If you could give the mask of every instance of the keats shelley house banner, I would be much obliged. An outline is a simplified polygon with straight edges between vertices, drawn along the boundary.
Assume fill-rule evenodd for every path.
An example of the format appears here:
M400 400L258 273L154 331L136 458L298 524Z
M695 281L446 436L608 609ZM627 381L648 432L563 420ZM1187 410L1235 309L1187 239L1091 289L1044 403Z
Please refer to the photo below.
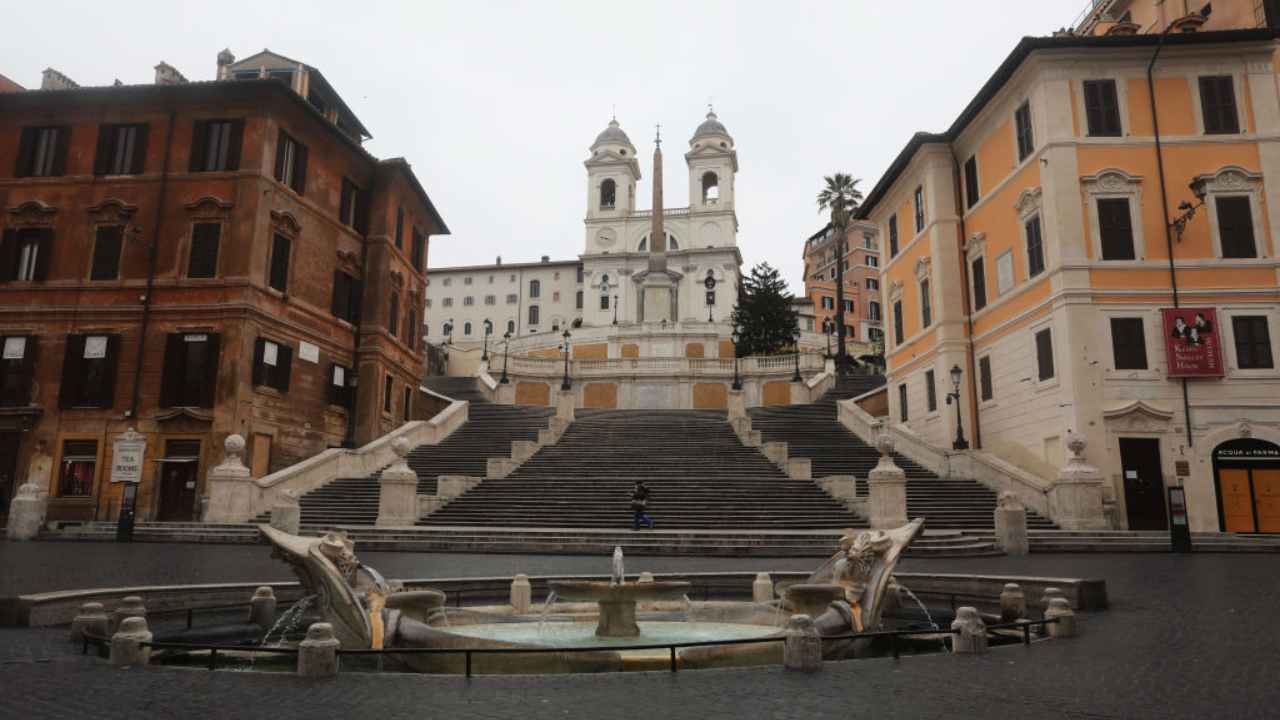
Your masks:
M1168 376L1173 377L1220 377L1224 375L1220 337L1215 308L1165 308L1162 309Z

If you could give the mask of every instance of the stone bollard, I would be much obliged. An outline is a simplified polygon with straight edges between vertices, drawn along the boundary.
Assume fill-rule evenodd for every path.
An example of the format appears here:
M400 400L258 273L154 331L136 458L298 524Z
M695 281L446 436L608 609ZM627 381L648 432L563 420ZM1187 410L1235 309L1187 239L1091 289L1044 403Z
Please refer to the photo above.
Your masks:
M789 479L796 480L812 480L812 460L808 458L788 458L786 467L786 471Z
M887 433L883 433L877 438L876 445L881 455L879 463L868 475L870 525L874 529L897 528L907 523L906 482L905 472L897 466L892 457L894 446L892 438Z
M1029 554L1029 543L1026 516L1026 509L1013 493L1007 491L1000 494L994 516L994 527L998 543L1006 554L1020 556Z
M1017 583L1006 583L1000 595L1001 622L1011 622L1025 618L1027 608L1025 594Z
M816 672L822 669L822 643L810 615L798 614L790 618L785 632L784 651L784 669L808 672Z
M1050 607L1051 601L1055 598L1067 599L1064 593L1059 587L1046 587L1042 596L1041 603L1042 609L1046 611Z
M512 581L510 588L510 603L515 613L520 614L529 613L532 605L532 593L531 586L527 574L517 574Z
M277 599L272 588L268 586L260 586L255 591L250 601L249 623L257 625L265 630L269 630L274 625L277 607Z
M968 606L958 608L956 617L951 626L953 633L953 654L979 654L987 652L988 646L985 623L975 607Z
M752 586L752 593L753 601L757 603L770 603L774 601L774 585L769 574L761 572L757 574Z
M145 617L134 617L125 618L116 632L112 635L110 645L109 664L114 667L125 667L137 665L145 665L149 663L150 647L143 647L141 643L150 642L154 635L149 631Z
M300 528L300 508L296 491L291 489L287 489L278 493L271 509L270 522L271 527L280 531L295 535L299 534Z
M8 516L6 534L9 540L26 541L36 538L45 519L46 501L41 497L42 489L32 482L26 482L19 487L16 495L11 502Z
M247 444L241 435L231 433L224 441L224 461L208 471L206 482L208 498L203 518L205 522L241 522L257 513L252 503L257 490L252 481L251 470L243 464L242 458Z
M101 602L86 602L81 606L70 627L70 640L74 642L81 642L85 633L100 638L105 638L109 637L110 620Z
M119 629L125 619L131 617L146 617L146 610L143 600L140 596L125 596L121 601L119 605L115 608L110 617L109 632L113 634Z
M407 457L411 449L410 443L403 437L396 437L390 444L396 459L390 466L383 470L379 478L379 509L375 524L379 527L412 527L418 518L417 495L418 475L407 463Z
M334 636L332 624L320 622L309 626L306 637L299 645L297 659L297 674L304 677L323 678L336 676L339 669L339 659L337 653L341 642Z
M1074 637L1078 632L1075 613L1066 599L1061 597L1055 597L1050 600L1049 606L1045 611L1045 620L1057 620L1057 622L1047 625L1048 636L1052 638L1059 638Z
M637 582L640 583L653 583L655 579L652 573L653 572L645 571L639 574Z

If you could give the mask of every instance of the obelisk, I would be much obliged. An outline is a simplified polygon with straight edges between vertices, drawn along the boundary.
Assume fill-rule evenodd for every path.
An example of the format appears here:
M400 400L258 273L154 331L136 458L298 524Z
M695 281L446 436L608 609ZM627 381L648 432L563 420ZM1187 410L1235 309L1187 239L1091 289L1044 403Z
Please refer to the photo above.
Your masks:
M648 269L643 282L643 296L642 316L645 323L671 322L673 318L673 280L667 269L666 246L666 235L664 227L663 192L663 162L659 127L659 132L656 138L653 159L653 204L649 245Z

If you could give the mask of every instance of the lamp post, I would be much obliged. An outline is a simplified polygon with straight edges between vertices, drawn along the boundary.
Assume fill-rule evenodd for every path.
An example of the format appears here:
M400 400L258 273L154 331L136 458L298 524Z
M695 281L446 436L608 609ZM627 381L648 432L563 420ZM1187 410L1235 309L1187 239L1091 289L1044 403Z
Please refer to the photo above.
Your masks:
M735 324L732 331L731 338L731 342L733 346L734 374L732 385L732 390L742 390L742 385L739 374L739 369L738 352L737 348L741 337L738 326Z
M448 364L449 354L448 349L452 342L453 322L452 317L444 326L445 339L442 345L442 358L444 369L444 374L448 376Z
M570 337L572 336L567 328L562 335L564 341L561 347L564 354L564 374L561 389L565 391L571 390L571 386L569 372Z
M615 327L618 323L618 316L617 318L619 296L615 294L613 297L613 324Z
M488 362L487 347L488 339L492 332L493 326L490 320L486 319L483 324L484 330L484 334L482 356L482 362Z
M823 324L823 332L826 337L826 353L825 357L829 359L831 356L831 335L833 328L833 326L829 319L824 319Z
M962 419L962 408L960 402L960 385L962 374L961 368L956 364L951 370L950 374L953 385L953 391L947 395L947 403L951 404L953 400L955 401L957 416L956 438L953 443L953 450L964 450L969 449L969 445L963 434Z
M511 335L510 331L504 333L504 358L502 374L500 380L499 379L500 384L509 384L509 378L507 372L508 368L509 348L509 342Z
M1170 224L1176 235L1178 241L1181 241L1186 226L1194 217L1199 209L1205 205L1206 193L1205 182L1198 178L1188 185L1199 202L1194 205L1184 199L1177 207L1181 212L1179 216L1173 219Z
M715 290L717 282L709 269L703 285L706 289L706 302L708 309L708 323L714 323L713 313L715 294Z
M802 381L799 362L800 355L799 340L801 336L801 332L798 324L793 331L793 340L795 363L792 381L797 382Z

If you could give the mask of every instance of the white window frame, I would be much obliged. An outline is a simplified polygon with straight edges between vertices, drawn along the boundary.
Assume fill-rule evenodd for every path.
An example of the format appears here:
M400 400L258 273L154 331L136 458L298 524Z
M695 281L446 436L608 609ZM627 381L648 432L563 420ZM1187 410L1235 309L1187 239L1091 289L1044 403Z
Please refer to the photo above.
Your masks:
M1048 230L1042 209L1043 201L1043 188L1039 186L1022 191L1014 205L1019 219L1019 234L1024 252L1024 276L1028 281L1037 280L1048 275L1051 269L1051 254L1049 246ZM1039 217L1041 250L1043 269L1033 277L1031 270L1030 255L1026 225L1033 219ZM1015 276L1014 284L1016 287L1017 281Z
M1086 193L1091 237L1092 261L1110 266L1146 260L1146 250L1141 211L1143 200L1142 186L1143 178L1129 174L1117 168L1107 168L1094 175L1080 178L1082 190ZM1098 199L1128 199L1135 257L1133 261L1103 259L1102 242L1098 204Z
M1226 375L1230 378L1280 378L1280 315L1273 307L1244 304L1232 304L1220 308L1218 315L1220 326L1219 336L1222 340ZM1262 316L1266 318L1272 356L1273 368L1249 369L1240 369L1236 348L1233 318L1239 316Z
M1167 370L1162 320L1158 309L1154 309L1149 306L1129 305L1101 307L1098 337L1104 337L1108 340L1105 350L1107 354L1104 374L1105 380L1126 381L1143 380L1164 381ZM1143 332L1147 361L1147 369L1119 369L1115 368L1114 340L1112 334L1111 322L1112 318L1136 318L1142 321Z
M1053 324L1053 316L1051 315L1028 327L1030 348L1030 353L1032 360L1032 372L1031 381L1036 393L1059 387L1063 370L1058 353L1059 346ZM1039 374L1038 349L1036 343L1036 336L1043 331L1049 331L1054 374L1049 378L1041 380Z
M1004 294L997 290L997 295L993 299L990 294L993 267L987 262L986 233L978 232L973 235L965 245L965 260L966 264L965 273L967 277L970 304L970 308L964 308L965 312L969 312L973 306L973 300L976 296L976 290L972 268L975 261L979 259L983 261L985 289L986 289L984 307L980 310L973 310L974 315L984 312L993 305L993 300Z
M1267 258L1267 228L1262 208L1263 176L1233 165L1221 168L1216 173L1198 175L1196 180L1204 183L1206 208L1214 257L1232 262L1265 262ZM1224 258L1217 209L1217 199L1222 197L1245 197L1249 198L1256 254L1256 258Z
M981 354L977 355L975 359L974 370L976 374L976 393L979 409L986 409L998 405L998 394L995 390L996 381L995 383L996 374L995 365L993 361L994 351L994 347ZM991 368L991 399L983 399L982 395L981 378L981 364L983 359L987 360L988 364Z
M1190 92L1197 135L1212 138L1231 138L1232 134L1207 134L1204 125L1203 106L1199 81L1200 77L1230 76L1232 80L1239 135L1244 135L1251 132L1248 121L1249 117L1243 106L1246 101L1245 79L1243 74L1220 66L1211 65L1186 76Z
M1073 81L1074 99L1077 114L1080 124L1080 138L1086 141L1097 142L1117 142L1122 141L1130 135L1131 126L1128 114L1127 89L1127 78L1122 76L1117 72L1093 74ZM1121 127L1119 136L1093 136L1089 134L1088 119L1083 86L1085 81L1110 80L1115 83L1119 117Z

